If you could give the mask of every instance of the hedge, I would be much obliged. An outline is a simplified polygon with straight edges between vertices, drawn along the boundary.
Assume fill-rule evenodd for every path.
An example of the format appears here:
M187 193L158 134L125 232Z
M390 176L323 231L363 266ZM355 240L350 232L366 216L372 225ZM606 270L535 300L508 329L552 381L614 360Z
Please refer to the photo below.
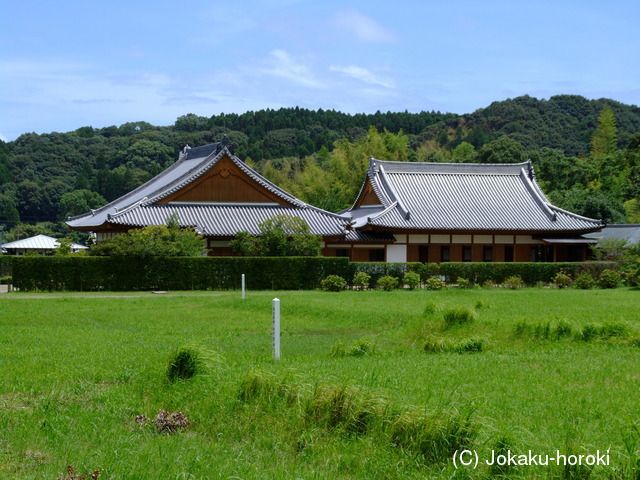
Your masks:
M12 268L13 260L14 256L4 255L0 255L0 277L11 276L12 274Z
M357 272L367 272L371 277L371 284L375 285L379 278L387 275L402 279L407 272L419 272L422 282L433 276L443 277L448 283L455 283L459 277L480 284L486 282L503 283L504 279L518 274L526 284L533 285L539 282L549 283L560 270L574 277L585 270L597 278L604 269L616 269L616 264L609 262L560 263L461 263L451 262L439 264L405 263L351 263L345 258L309 257L177 257L144 259L117 257L65 256L22 256L16 257L0 256L0 267L7 268L13 276L13 286L23 291L41 290L46 291L83 291L214 290L240 289L242 273L246 275L247 288L255 290L303 290L319 288L322 280L329 275L338 275L351 284Z
M310 289L318 288L322 279L331 274L348 277L348 260L344 258L306 257L176 257L143 259L118 257L25 256L15 258L13 264L13 285L23 291L43 290L48 291L89 291L204 290L218 290L239 289L241 285L241 274L245 274L247 288L255 290Z

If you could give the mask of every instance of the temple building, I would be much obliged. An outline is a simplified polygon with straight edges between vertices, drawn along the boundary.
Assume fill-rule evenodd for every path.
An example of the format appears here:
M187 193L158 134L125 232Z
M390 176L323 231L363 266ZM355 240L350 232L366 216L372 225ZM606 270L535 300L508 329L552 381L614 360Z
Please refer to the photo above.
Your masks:
M195 148L185 147L176 163L150 181L100 209L69 219L68 224L72 229L93 231L98 241L133 228L166 223L169 216L176 215L181 225L194 228L205 237L210 255L233 255L228 243L240 230L256 234L261 221L283 214L301 218L309 224L311 232L324 238L323 256L348 256L352 261L421 262L471 261L476 262L582 261L588 258L588 245L597 241L583 235L598 231L604 226L602 221L583 217L552 205L537 185L531 163L507 164L464 164L389 162L372 158L360 192L351 208L338 214L328 212L305 203L276 186L253 170L231 152L227 145L219 143Z

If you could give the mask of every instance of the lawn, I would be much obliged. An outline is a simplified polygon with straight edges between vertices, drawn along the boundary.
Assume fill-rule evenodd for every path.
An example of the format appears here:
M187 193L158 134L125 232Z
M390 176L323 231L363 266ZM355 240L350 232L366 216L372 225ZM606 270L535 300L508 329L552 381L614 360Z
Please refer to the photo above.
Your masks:
M250 292L244 301L238 292L210 292L156 295L2 294L0 302L0 479L64 479L99 470L101 479L446 478L572 478L635 478L640 444L640 289L591 290L525 289L483 289L430 291ZM516 453L588 455L609 451L609 465L590 467L526 466L492 469L482 461L509 450ZM204 356L205 367L191 379L170 382L166 375L169 355L188 344ZM138 414L153 419L162 410L183 412L191 423L172 434L158 433L154 423L136 424ZM273 362L271 348L271 300L280 297L282 314L281 361ZM456 447L477 451L481 464L456 470L451 457ZM439 451L430 434L445 440ZM67 476L67 466L74 466L76 474Z

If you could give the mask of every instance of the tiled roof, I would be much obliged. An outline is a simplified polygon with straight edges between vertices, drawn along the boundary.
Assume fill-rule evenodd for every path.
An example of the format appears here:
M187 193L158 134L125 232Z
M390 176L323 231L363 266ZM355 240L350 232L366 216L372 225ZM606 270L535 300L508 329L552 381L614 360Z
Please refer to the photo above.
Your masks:
M550 204L536 183L530 162L518 164L459 164L388 162L371 159L367 175L383 207L377 213L370 207L353 208L348 212L360 220L355 224L399 229L446 230L477 230L551 232L582 232L595 230L603 226L601 221L583 217L561 209Z
M257 235L259 223L276 215L284 214L303 218L309 225L312 233L330 236L343 234L345 225L350 221L349 217L337 215L306 204L260 175L231 153L225 145L219 143L192 148L185 148L176 163L140 187L99 209L71 219L67 222L70 227L88 229L101 226L106 223L133 227L140 226L166 224L168 217L173 213L177 213L181 225L194 227L201 233L208 236L232 236L241 231L248 231ZM253 181L292 206L283 206L272 203L267 204L215 203L158 204L159 201L180 190L196 180L209 171L223 156L227 157Z
M44 235L37 235L35 236L7 243L0 245L4 249L22 249L45 250L52 250L57 248L61 245L58 240L52 237ZM74 250L87 249L87 247L77 244L72 244L70 249Z
M275 205L250 205L214 204L191 205L159 204L157 205L143 205L109 216L108 221L112 224L128 226L165 225L170 215L177 214L180 225L193 227L200 233L206 236L217 236L222 237L233 236L240 231L247 231L255 235L259 233L258 227L260 223L277 215L287 215L301 218L307 222L312 233L325 236L339 236L344 234L344 227L349 219L310 206L304 207L291 207Z
M623 241L625 242L624 246L628 247L636 245L640 245L640 224L610 224L602 228L602 232L590 233L585 235L585 237L591 238L599 242L608 240Z

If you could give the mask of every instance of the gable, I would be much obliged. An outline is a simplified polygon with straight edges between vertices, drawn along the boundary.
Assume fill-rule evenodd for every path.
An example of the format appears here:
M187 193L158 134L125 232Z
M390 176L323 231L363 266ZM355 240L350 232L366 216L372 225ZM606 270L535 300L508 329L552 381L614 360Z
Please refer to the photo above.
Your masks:
M357 208L363 206L382 205L382 203L377 195L369 178L367 178L358 198L354 204L353 208Z
M292 204L271 192L256 182L243 171L227 156L223 156L211 169L199 178L168 196L158 201L159 205L174 202L197 203L260 203L277 204L287 206Z

